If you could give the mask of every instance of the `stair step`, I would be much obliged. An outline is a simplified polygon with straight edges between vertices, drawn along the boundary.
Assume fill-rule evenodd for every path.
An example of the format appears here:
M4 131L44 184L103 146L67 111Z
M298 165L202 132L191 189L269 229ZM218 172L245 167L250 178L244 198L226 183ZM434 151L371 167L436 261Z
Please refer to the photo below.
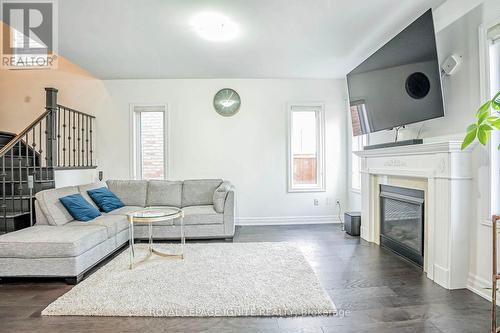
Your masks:
M2 147L12 140L15 136L15 134L6 132L0 132L0 144Z
M33 194L34 194L43 190L50 189L55 187L55 183L52 179L47 181L35 181L34 185ZM19 182L9 183L9 184L5 186L5 195L10 196L14 195L15 196L19 195ZM29 195L29 189L26 181L21 183L22 189L22 195ZM2 198L4 189L0 181L0 199ZM13 184L14 186L10 185Z
M5 203L5 210L8 212L29 211L30 205L30 198L34 203L34 196L32 197L24 195L25 196L19 197L20 196L10 197L6 198ZM3 204L3 199L0 199L0 216L2 216L3 212L2 208L1 208L4 203Z
M5 219L3 218L3 214L0 218L0 234L2 234L22 229L30 226L30 217L29 213L23 213L19 212L18 214L12 214L12 216Z
M23 156L22 158L18 158L17 155L12 158L8 154L3 157L5 160L4 164L1 156L0 158L0 170L2 169L5 164L5 169L7 169L11 168L11 166L15 168L19 168L19 166L24 167L29 167L40 166L39 158L37 157L33 158L33 156L28 156L30 157Z
M15 211L13 212L6 212L5 214L6 218L14 218L27 215L29 216L29 212L21 211ZM4 216L4 212L0 213L0 218L3 218Z
M54 169L47 169L43 168L40 172L40 169L31 167L28 168L24 167L20 169L18 168L1 170L3 169L0 166L0 185L2 180L2 171L5 171L5 181L12 181L18 182L20 178L26 182L28 175L33 175L36 181L42 179L46 180L50 180L54 179Z

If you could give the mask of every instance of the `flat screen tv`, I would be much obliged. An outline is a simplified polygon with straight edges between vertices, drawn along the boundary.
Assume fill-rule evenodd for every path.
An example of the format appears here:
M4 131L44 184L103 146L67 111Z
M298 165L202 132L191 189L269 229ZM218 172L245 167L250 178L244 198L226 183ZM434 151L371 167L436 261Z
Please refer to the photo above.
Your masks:
M444 116L444 110L441 84L440 69L437 54L432 11L428 11L416 20L362 63L348 74L347 78L353 134L358 135L380 131Z

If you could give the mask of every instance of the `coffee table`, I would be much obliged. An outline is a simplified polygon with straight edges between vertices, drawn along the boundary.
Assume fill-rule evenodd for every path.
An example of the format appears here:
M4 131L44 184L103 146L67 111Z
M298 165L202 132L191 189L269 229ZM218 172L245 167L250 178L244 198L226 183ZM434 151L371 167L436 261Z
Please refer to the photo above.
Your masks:
M168 208L146 208L127 214L129 223L130 245L130 262L129 269L134 269L134 263L135 254L134 243L134 223L147 223L149 226L148 230L149 246L148 248L149 252L147 257L140 262L146 261L154 255L159 255L157 256L184 259L184 247L185 241L183 220L184 214L182 210L178 208ZM171 220L175 227L175 219L180 219L180 253L168 253L157 250L153 246L153 224L156 223Z

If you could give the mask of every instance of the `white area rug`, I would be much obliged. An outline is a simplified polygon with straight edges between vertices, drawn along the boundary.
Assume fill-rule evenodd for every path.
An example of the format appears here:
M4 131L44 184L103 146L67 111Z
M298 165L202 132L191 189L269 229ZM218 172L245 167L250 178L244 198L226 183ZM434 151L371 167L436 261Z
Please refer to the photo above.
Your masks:
M283 243L206 243L206 244L186 244L184 260L155 257L139 265L132 270L128 270L129 250L125 251L43 310L42 315L122 316L196 317L227 316L271 316L324 315L336 313L335 306L320 284L317 278L300 250L291 244ZM136 249L136 260L146 257L146 244L137 244ZM167 250L173 245L163 244L155 244L156 249Z

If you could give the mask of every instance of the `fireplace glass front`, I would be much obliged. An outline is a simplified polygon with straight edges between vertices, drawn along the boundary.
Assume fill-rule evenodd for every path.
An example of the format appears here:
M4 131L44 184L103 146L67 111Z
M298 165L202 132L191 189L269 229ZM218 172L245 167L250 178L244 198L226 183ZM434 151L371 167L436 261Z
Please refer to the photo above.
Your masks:
M388 248L406 258L421 266L423 265L424 247L424 192L420 190L384 185L380 185L381 226L380 241L381 245Z

